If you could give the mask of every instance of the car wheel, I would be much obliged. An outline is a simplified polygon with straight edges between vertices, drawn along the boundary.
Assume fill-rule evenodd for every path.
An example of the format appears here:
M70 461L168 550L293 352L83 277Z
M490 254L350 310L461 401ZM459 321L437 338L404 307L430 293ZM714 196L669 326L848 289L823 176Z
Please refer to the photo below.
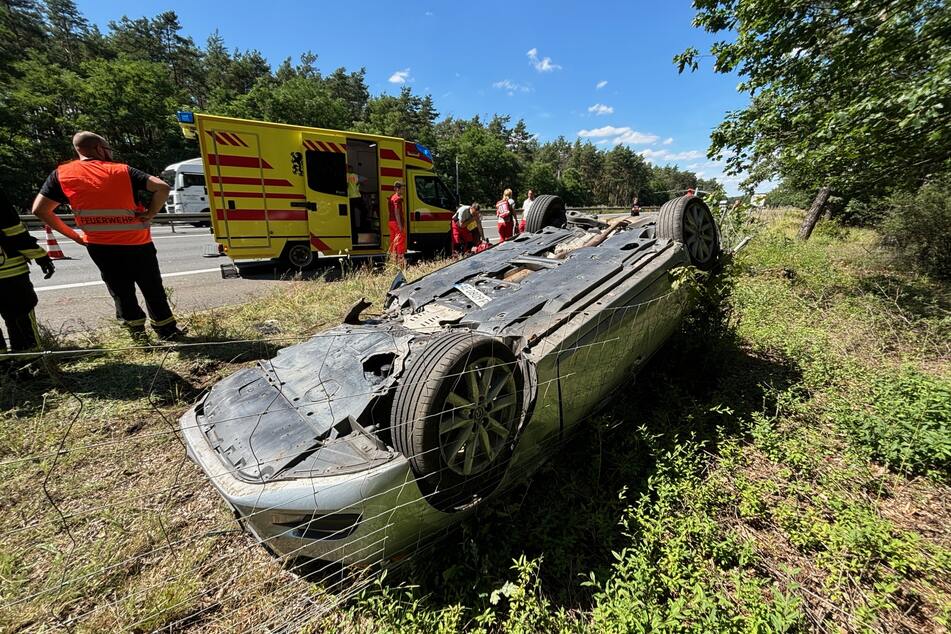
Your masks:
M716 265L721 251L718 229L714 218L707 205L698 197L689 195L676 198L667 202L660 208L656 226L656 234L657 238L673 240L684 244L693 265L702 270L710 270Z
M550 226L563 228L567 226L567 216L565 204L560 197L553 195L541 195L534 200L525 218L526 222L526 232L533 233L539 232L546 227Z
M285 254L285 258L288 264L295 268L302 269L312 265L314 258L314 253L310 246L302 243L289 245Z
M505 471L522 409L523 380L514 353L498 340L476 334L455 332L439 336L430 341L411 364L396 391L391 416L391 435L394 445L409 461L425 498L437 509L448 512L459 509L491 493L499 484Z

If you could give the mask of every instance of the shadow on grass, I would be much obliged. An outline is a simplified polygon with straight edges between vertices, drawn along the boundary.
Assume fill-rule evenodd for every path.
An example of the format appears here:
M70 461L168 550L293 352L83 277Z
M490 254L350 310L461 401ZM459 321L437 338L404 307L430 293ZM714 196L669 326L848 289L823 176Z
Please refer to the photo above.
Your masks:
M272 358L279 349L299 342L300 338L282 338L278 333L272 340L268 340L268 333L262 332L260 340L237 339L232 337L222 337L213 333L199 336L189 336L180 341L181 345L174 348L181 358L191 361L192 367L190 372L194 375L203 375L224 364L243 363Z
M483 604L486 594L512 578L511 562L523 554L530 558L542 557L541 583L555 608L584 609L590 606L591 590L580 585L591 571L605 579L615 559L611 551L623 548L624 537L618 525L624 509L648 491L648 481L656 466L656 457L687 436L706 442L706 449L714 454L719 440L743 436L744 424L754 412L774 409L773 395L800 380L800 370L791 362L756 355L729 341L693 347L675 344L664 348L639 377L636 387L617 397L608 409L580 426L580 430L526 483L509 492L460 525L422 557L415 557L392 578L420 585L420 593L441 607L457 603L471 606Z
M342 278L345 274L361 268L381 268L385 262L385 256L368 256L364 258L337 258L315 259L311 265L303 268L294 267L277 260L237 263L236 267L241 277L245 279L285 281L307 280L322 281L336 281Z
M160 356L153 361L139 363L90 357L88 361L68 361L57 364L40 361L35 375L17 374L10 373L0 376L0 409L17 409L20 415L31 415L41 410L48 393L74 394L80 398L90 396L97 399L127 401L149 398L152 404L159 407L169 405L184 399L193 399L199 390L187 379L163 365Z
M922 277L912 277L891 272L886 272L867 276L861 278L859 286L864 293L875 297L896 309L907 319L914 321L923 319L936 320L951 314L951 284Z

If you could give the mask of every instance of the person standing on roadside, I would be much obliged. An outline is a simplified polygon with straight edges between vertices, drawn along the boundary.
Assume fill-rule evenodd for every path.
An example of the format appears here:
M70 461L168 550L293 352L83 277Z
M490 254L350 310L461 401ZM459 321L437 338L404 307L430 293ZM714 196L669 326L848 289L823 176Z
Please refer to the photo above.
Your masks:
M402 185L402 181L396 181L393 186L394 190L394 194L388 199L389 211L389 216L388 223L390 239L389 252L394 255L398 262L403 264L407 246L405 226L405 218L403 208Z
M359 219L357 226L359 231L367 231L369 224L369 212L362 197L361 184L366 181L366 178L359 176L353 168L352 164L347 164L347 180L348 196L350 207L350 213Z
M522 234L525 230L527 216L530 209L535 198L534 190L528 189L527 196L523 203L522 210L522 217L518 226L518 232Z
M91 132L83 131L74 135L72 143L79 159L62 164L48 176L33 204L33 213L65 236L86 247L115 303L116 316L136 340L147 339L145 328L146 317L137 300L135 290L137 286L144 296L152 327L161 340L174 340L185 334L178 328L166 295L150 230L151 221L164 205L170 190L165 182L131 166L113 161L112 149L104 138ZM61 204L70 204L77 227L83 231L82 237L56 216L55 211ZM144 212L137 208L136 193L146 190L152 194L151 202Z
M26 229L4 192L0 189L0 315L5 323L10 343L9 350L13 352L31 352L39 350L39 335L34 312L38 299L29 276L28 262L32 260L38 264L47 280L54 274L55 267L45 250L38 246L37 241ZM0 354L7 352L7 342L0 332Z
M511 189L505 189L501 198L496 204L497 225L501 243L512 237L515 229L516 218L515 217L514 202Z

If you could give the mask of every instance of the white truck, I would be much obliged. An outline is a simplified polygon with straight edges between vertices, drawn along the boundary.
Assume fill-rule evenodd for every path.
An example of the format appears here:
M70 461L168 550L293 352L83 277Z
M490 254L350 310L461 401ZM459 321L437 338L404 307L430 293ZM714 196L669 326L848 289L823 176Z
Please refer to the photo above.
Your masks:
M172 214L184 214L209 213L209 202L205 179L204 170L201 158L194 158L167 166L162 172L161 176L171 188L171 192L166 204L166 212Z

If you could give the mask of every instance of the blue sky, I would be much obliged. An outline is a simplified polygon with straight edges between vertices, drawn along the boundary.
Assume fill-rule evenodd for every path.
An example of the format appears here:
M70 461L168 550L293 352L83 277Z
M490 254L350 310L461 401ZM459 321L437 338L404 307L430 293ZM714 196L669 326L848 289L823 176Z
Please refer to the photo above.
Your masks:
M725 112L745 106L747 97L736 92L738 76L713 74L708 57L698 72L679 75L671 58L688 46L705 49L712 37L691 26L693 14L689 0L585 2L409 1L318 2L275 0L264 2L206 0L174 3L151 0L78 0L78 6L90 21L104 29L111 19L154 15L169 8L177 12L186 33L201 45L216 28L230 48L259 49L275 67L288 55L296 60L307 49L317 54L320 70L366 68L371 94L395 93L404 84L419 94L431 93L441 116L466 117L498 113L524 119L528 127L543 142L563 135L570 140L580 137L605 147L624 142L656 164L672 163L721 180L731 194L737 192L737 177L722 178L721 166L706 159L710 131L720 122Z

